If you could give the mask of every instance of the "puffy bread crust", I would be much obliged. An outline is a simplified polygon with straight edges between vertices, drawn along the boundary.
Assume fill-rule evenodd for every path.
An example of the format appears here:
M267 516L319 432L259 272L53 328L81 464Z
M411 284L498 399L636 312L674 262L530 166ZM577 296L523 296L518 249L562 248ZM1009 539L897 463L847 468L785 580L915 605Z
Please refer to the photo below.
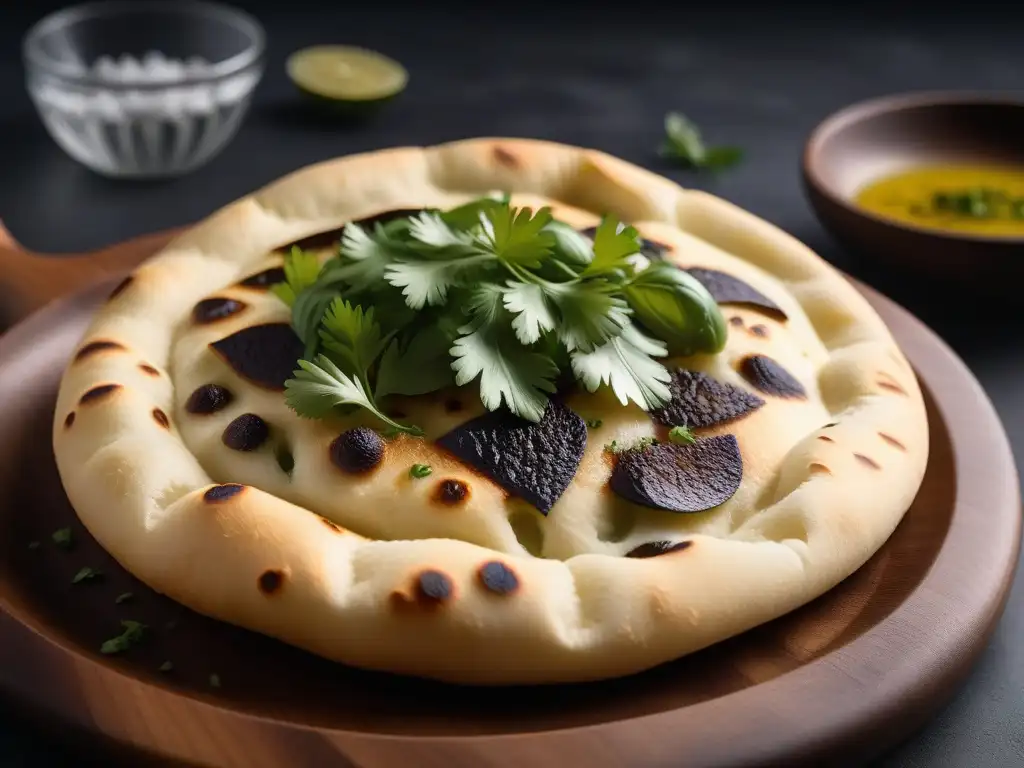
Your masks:
M266 634L329 658L357 666L474 684L543 683L597 679L632 673L694 651L788 612L828 590L863 564L888 538L917 493L927 461L928 435L923 401L915 377L882 321L851 285L809 249L769 224L716 197L690 190L603 153L552 143L513 139L476 139L427 148L403 148L342 158L300 170L225 208L181 235L148 263L99 311L81 344L114 340L121 349L102 349L68 365L58 397L52 437L65 491L86 528L122 565L153 588L204 614ZM722 257L791 313L790 334L810 353L809 370L833 427L811 431L779 460L777 475L761 485L759 502L722 517L719 527L686 535L687 547L648 560L590 553L556 560L505 553L453 539L374 541L348 531L284 499L257 489L216 487L170 418L180 400L168 377L174 344L192 306L215 286L230 286L266 265L267 253L281 245L390 208L453 205L492 189L511 189L524 202L534 195L592 213L608 211L637 224L646 236L676 243L688 266L699 252ZM501 594L483 587L480 568L497 561L516 575L517 588ZM450 590L439 592L424 572L445 574ZM658 537L658 522L651 522L636 543Z

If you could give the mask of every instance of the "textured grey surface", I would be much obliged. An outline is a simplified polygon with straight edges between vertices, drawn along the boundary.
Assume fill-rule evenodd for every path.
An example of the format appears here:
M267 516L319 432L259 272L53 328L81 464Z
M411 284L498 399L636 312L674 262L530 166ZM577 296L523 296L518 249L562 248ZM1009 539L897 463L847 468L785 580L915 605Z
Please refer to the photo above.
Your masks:
M23 92L16 40L45 4L34 4L31 11L0 10L0 217L27 246L44 251L77 251L193 220L301 165L341 154L403 143L428 143L476 135L532 136L598 147L692 185L709 189L787 229L833 262L883 288L942 334L974 370L998 408L1019 456L1024 456L1024 358L1019 345L1024 319L1007 312L997 319L935 295L912 280L897 280L843 254L819 227L799 188L798 161L805 136L828 113L852 101L891 92L919 89L1013 89L1024 74L1023 18L973 2L953 16L896 14L893 4L847 4L847 10L823 10L824 5L772 4L771 12L752 12L733 4L675 13L628 4L631 13L592 6L585 19L567 11L495 13L494 7L418 10L381 2L364 11L299 1L279 4L239 3L254 9L270 30L268 70L252 113L238 137L215 162L191 176L171 182L148 184L107 182L72 162L47 138ZM1024 764L1024 590L1019 582L1002 623L963 690L924 730L879 764L885 767L981 768ZM317 42L351 42L387 51L411 68L409 91L375 122L354 130L308 121L296 106L281 64L290 50ZM717 141L740 144L750 153L747 163L714 181L665 167L655 154L665 110L683 109ZM51 735L27 735L18 721L0 719L0 766L82 765L85 759L53 752Z

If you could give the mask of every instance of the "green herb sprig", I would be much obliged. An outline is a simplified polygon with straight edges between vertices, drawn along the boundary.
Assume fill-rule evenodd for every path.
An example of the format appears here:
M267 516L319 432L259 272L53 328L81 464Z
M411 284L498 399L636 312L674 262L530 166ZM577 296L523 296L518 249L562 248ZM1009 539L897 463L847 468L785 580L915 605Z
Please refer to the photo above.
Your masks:
M694 169L723 170L740 162L744 156L743 150L734 146L706 146L699 128L685 116L678 112L671 112L666 115L664 122L665 139L661 149L662 156Z
M365 228L352 222L344 227L337 254L321 265L315 255L295 248L285 259L286 281L271 288L292 310L292 325L306 347L293 378L285 382L287 404L300 416L317 419L360 408L372 413L389 433L423 434L417 426L396 421L385 414L380 404L388 395L416 395L477 382L481 402L491 412L503 406L529 421L540 421L560 374L570 375L591 393L607 385L623 405L633 402L648 411L668 401L670 374L657 358L722 350L727 328L714 299L695 278L668 263L649 265L640 255L641 239L636 229L606 215L590 240L553 217L550 209L515 208L507 199L484 198L446 212L431 210Z

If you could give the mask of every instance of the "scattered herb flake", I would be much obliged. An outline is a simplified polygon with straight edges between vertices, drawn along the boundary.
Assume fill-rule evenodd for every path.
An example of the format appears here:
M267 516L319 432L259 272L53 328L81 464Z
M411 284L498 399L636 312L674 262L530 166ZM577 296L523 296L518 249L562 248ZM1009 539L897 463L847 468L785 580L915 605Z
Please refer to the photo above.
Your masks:
M165 628L169 631L174 630L177 626L178 621L173 619L165 623Z
M213 673L209 677L209 685L214 688L221 688L221 680L218 674Z
M168 673L174 670L174 664L170 661L165 661L159 666L158 670L163 673Z
M679 445L686 445L696 443L696 438L691 430L685 426L673 426L668 434L669 442Z
M73 542L71 527L59 529L54 532L51 537L55 545L64 549L69 549Z
M38 541L31 541L28 545L28 549L31 550L35 550L39 548L40 546L40 542Z
M643 450L659 443L657 438L652 436L643 436L627 444L614 440L604 448L605 450L614 454L619 454L633 450Z
M430 465L417 463L412 466L409 473L412 478L421 479L429 476L432 472Z
M586 422L587 427L594 429L600 428L604 422L600 419L591 419Z
M86 581L92 581L101 578L102 572L89 566L84 566L76 573L72 580L73 585L79 583Z
M119 635L103 642L100 649L101 653L108 655L119 654L124 652L142 640L147 626L139 622L131 620L122 620L120 623L123 628L123 632Z
M134 594L130 592L126 592L117 596L115 600L115 604L121 604L134 598Z
M666 115L664 123L665 139L661 149L662 156L679 162L688 167L696 169L721 170L734 165L742 160L744 154L741 148L729 146L719 146L707 147L697 126L684 115L678 112L671 112Z

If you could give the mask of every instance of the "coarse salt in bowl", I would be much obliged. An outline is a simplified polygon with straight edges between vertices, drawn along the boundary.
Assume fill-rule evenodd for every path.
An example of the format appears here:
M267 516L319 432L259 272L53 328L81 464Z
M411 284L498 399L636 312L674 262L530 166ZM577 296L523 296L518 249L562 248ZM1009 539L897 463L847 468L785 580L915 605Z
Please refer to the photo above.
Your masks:
M264 30L250 15L224 5L193 0L106 0L67 8L45 17L29 30L23 44L27 88L51 137L73 158L103 175L114 177L155 178L182 175L209 162L229 143L242 123L263 70Z

